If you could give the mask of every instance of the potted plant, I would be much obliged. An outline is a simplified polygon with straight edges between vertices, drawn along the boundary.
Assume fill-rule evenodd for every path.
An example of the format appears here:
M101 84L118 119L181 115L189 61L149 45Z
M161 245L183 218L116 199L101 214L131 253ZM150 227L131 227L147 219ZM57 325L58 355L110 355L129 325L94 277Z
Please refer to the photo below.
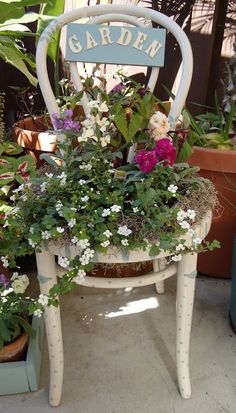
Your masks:
M189 139L194 146L194 151L189 161L190 165L199 165L201 176L208 178L213 182L217 189L220 203L222 207L214 217L209 237L215 237L220 241L222 246L220 250L210 255L207 253L199 257L198 266L199 271L205 274L218 277L231 277L232 253L233 238L236 232L236 126L236 54L231 60L228 67L229 75L228 85L225 88L225 95L221 106L216 96L216 113L207 112L203 115L197 116L196 120L190 116L190 125Z
M195 235L194 226L215 204L216 199L214 186L207 180L197 176L198 168L192 167L185 163L176 163L179 151L179 133L169 132L169 123L167 117L155 109L156 98L139 84L133 85L126 78L109 94L93 84L93 79L88 79L84 85L90 100L91 116L79 121L72 119L73 112L69 108L53 116L53 122L60 135L64 133L65 141L57 143L58 149L55 155L60 162L56 163L48 154L42 157L50 162L48 168L39 170L36 176L15 191L15 213L7 216L7 225L4 232L4 239L0 244L0 254L8 259L10 265L14 266L16 256L39 250L42 243L62 243L66 241L79 248L80 253L70 260L64 257L58 257L58 263L68 270L57 285L51 288L48 296L44 295L32 307L32 312L40 316L46 305L57 305L58 294L69 291L94 268L94 251L106 252L109 247L113 246L126 252L138 247L149 251L150 257L158 254L160 250L169 251L171 261L180 261L185 253L208 250L219 246L217 242L206 242ZM132 162L127 163L126 154L130 147L141 142L143 147L137 152ZM186 233L190 236L191 241L186 242Z

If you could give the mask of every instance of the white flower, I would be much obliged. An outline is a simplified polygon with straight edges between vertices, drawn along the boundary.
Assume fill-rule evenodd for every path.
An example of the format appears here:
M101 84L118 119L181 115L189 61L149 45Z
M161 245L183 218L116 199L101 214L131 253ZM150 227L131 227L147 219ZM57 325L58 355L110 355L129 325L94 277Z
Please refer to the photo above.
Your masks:
M13 272L11 279L11 281L16 280L14 279L18 278L19 275L18 272Z
M76 236L73 236L71 240L71 241L73 244L77 244L79 240L78 239Z
M110 215L111 213L110 209L108 208L106 209L104 209L102 213L102 217L106 217Z
M190 228L187 233L189 235L194 236L195 235L195 231L191 228Z
M42 305L44 307L46 307L48 304L48 299L47 295L43 294L40 294L38 299L38 303Z
M109 110L108 106L107 106L106 102L104 102L98 106L99 113L100 112L108 112Z
M83 254L80 259L82 265L87 265L93 257L94 255L94 250L93 250L89 248L86 248L88 249L84 250Z
M66 230L65 229L61 227L57 227L56 229L58 233L62 233Z
M195 210L188 209L186 213L187 217L193 221L195 221L196 215L196 214Z
M186 212L182 210L180 210L177 214L177 221L183 221L186 217Z
M13 193L17 193L22 191L23 189L24 191L25 186L26 185L22 184L20 186L12 191Z
M108 143L109 145L111 138L109 134L108 134L104 136L103 135L100 139L100 142L102 147L106 147Z
M62 202L59 200L58 200L55 206L57 212L61 211L60 210L63 206Z
M76 223L76 219L75 218L71 218L68 222L68 226L72 228Z
M179 243L176 247L176 251L180 252L178 251L184 251L185 250L185 246L184 245L180 243L180 245Z
M184 229L189 229L190 228L190 224L186 221L183 221L179 222L179 225Z
M136 213L140 210L139 209L138 207L133 207L133 212Z
M4 225L3 224L3 228L9 226L9 222L6 218Z
M31 226L29 230L30 233L33 234L34 234L34 228Z
M46 239L47 240L51 237L51 233L49 231L45 230L46 231L41 231L41 233L42 239Z
M82 179L80 179L79 182L80 185L82 185L86 184L86 180Z
M57 179L58 177L61 181L60 182L60 186L65 186L66 182L67 174L64 172L63 172L59 175L57 175Z
M16 278L11 284L11 288L12 287L14 292L17 294L23 294L25 291L28 285L21 277Z
M112 212L119 212L121 210L121 206L117 205L112 205L110 209L111 209Z
M197 237L193 239L193 243L197 245L200 245L202 243L202 239L198 237Z
M87 170L88 171L92 169L92 165L90 163L86 164L87 163L83 162L81 166L80 164L79 168L82 170Z
M44 183L40 184L40 190L41 192L45 192L47 184L47 182L42 182Z
M28 195L24 194L19 198L24 202L28 201L27 200L27 196Z
M77 240L77 244L82 250L87 248L91 245L90 244L88 239L82 239L78 241ZM73 238L78 238L76 237L75 237Z
M182 259L182 255L181 254L177 254L175 255L174 255L171 257L172 261L178 262L179 261Z
M168 191L174 194L177 192L178 188L178 186L171 184L167 189Z
M42 316L43 312L41 309L38 309L33 312L34 316L41 318L40 317Z
M108 238L109 238L113 235L111 231L109 230L105 230L107 231L103 232L103 236L104 235Z
M10 198L10 200L14 202L16 200L16 196L14 195L13 194Z
M70 262L68 258L60 256L58 256L58 263L61 267L65 268L69 267L69 264Z
M53 177L53 173L47 173L46 171L45 175L50 179Z
M87 202L89 200L89 196L85 195L84 197L81 197L81 201L83 202Z
M78 282L85 278L86 274L87 273L83 270L81 269L79 270L78 271L77 276L73 278L73 281L77 283L80 283Z
M29 245L33 248L35 248L37 244L38 243L36 243L31 239L29 237L28 241Z
M110 245L110 241L108 240L107 240L103 242L102 241L101 246L105 248Z
M132 233L132 230L130 229L125 225L126 226L120 226L118 229L117 233L121 235L128 236Z
M121 243L123 246L128 246L129 245L129 241L127 239L123 239L122 238Z
M150 131L150 135L156 140L161 139L159 138L165 137L167 133L170 129L170 125L168 119L164 114L159 111L158 111L153 114L149 121L148 127Z

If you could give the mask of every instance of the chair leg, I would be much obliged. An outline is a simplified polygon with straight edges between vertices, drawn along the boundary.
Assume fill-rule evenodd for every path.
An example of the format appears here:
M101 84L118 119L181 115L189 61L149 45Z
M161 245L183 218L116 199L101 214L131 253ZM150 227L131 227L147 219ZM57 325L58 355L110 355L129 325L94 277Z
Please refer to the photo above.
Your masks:
M163 269L166 265L165 266L165 261L164 261L161 259L156 259L158 260L153 260L153 271L156 273ZM164 283L164 279L163 281L159 281L155 283L155 288L157 293L159 294L163 294L165 292Z
M44 317L49 351L50 375L50 379L49 402L51 406L58 406L60 403L62 390L63 376L63 347L61 326L60 311L59 307L50 306L46 308ZM38 276L41 293L47 294L52 286L57 283L55 260L55 256L47 252L36 253L37 268L38 270Z
M182 397L187 400L191 395L191 388L189 372L189 353L190 339L192 316L194 296L197 259L197 254L186 254L178 264L177 281L177 292L176 315L177 319L176 326L176 349L177 369L177 373L180 392Z

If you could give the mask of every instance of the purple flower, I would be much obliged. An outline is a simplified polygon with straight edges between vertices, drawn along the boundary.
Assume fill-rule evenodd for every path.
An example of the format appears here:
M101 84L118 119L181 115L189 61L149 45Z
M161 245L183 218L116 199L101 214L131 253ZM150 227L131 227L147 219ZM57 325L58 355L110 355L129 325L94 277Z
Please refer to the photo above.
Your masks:
M74 124L73 120L69 117L65 119L63 124L63 128L61 129L68 130L72 129L74 128Z
M146 95L147 91L147 89L143 87L139 89L138 92L142 98Z
M125 86L122 84L117 84L119 85L115 85L111 91L111 92L116 93L116 92L120 92L125 89Z
M8 279L4 274L0 273L0 285L1 285L5 288L7 288L9 284L9 280Z
M64 112L64 114L68 117L72 117L73 115L73 111L70 109L66 109Z
M148 173L152 171L157 163L158 161L155 151L147 151L143 149L139 151L134 160L139 166L139 167L144 173Z
M162 164L166 165L173 165L176 158L176 150L174 146L173 145L172 141L169 140L171 139L165 138L158 140L153 152L157 153L156 154L159 161L167 161Z
M53 113L51 116L53 125L56 130L69 130L74 129L78 132L80 131L81 127L80 123L72 120L73 111L69 109L66 109L61 115L61 116L56 113Z

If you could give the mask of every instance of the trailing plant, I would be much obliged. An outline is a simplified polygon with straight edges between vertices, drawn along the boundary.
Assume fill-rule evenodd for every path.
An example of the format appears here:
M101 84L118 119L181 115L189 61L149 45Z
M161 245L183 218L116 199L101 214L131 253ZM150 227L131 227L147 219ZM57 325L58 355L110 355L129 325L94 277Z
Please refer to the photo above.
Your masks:
M168 252L169 260L180 261L184 253L192 253L220 247L216 241L210 243L200 239L196 234L194 227L215 204L215 192L211 183L197 175L198 167L191 168L185 163L177 163L179 133L169 132L170 126L167 117L155 109L156 101L153 95L141 85L130 83L128 79L123 79L109 94L95 86L92 79L87 79L84 83L84 90L88 91L90 114L87 118L74 119L72 109L66 109L62 112L53 115L53 122L59 136L58 143L58 150L53 158L47 155L42 156L48 161L49 166L40 171L37 176L14 190L14 209L5 216L4 238L0 244L1 259L6 261L14 267L16 257L41 250L41 246L50 242L60 244L66 242L76 247L77 255L72 259L58 256L58 264L68 270L57 284L50 290L49 295L40 296L38 302L30 303L30 311L40 316L47 305L57 305L57 296L74 288L94 266L96 252L106 253L110 248L127 252L136 249L142 249L149 252L150 258L157 255L162 251ZM82 93L69 103L73 106L82 97ZM133 159L127 163L126 153L134 153ZM194 205L190 202L195 193Z

